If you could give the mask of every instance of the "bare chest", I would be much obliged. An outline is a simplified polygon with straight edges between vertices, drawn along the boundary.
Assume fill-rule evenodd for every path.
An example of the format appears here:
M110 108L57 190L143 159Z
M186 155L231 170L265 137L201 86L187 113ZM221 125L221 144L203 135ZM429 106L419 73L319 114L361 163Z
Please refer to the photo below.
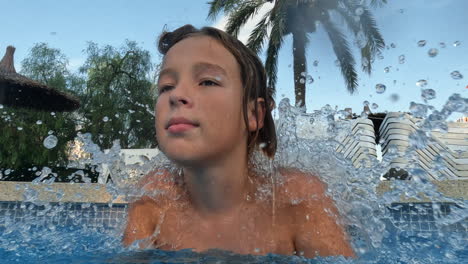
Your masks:
M166 250L176 250L190 248L196 251L204 251L210 249L219 249L231 251L242 254L265 254L270 253L290 255L294 252L294 247L290 222L288 218L274 216L264 208L245 208L239 213L231 216L219 217L210 220L202 219L195 214L191 213L191 210L182 210L170 209L165 212L163 221L159 226L160 230L154 245L158 248Z

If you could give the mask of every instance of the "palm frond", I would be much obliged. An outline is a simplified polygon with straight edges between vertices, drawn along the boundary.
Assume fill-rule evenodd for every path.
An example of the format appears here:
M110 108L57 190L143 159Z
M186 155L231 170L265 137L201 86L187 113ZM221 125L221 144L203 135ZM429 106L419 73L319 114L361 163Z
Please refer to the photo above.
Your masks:
M370 48L370 52L374 55L385 47L385 43L383 38L377 27L377 26L376 22L371 13L368 9L364 9L364 13L361 16L360 20L362 29L368 40L368 41Z
M370 5L373 7L381 7L385 4L387 4L387 0L371 0Z
M344 1L345 9L337 9L338 12L346 22L351 31L357 36L362 31L366 39L366 44L361 50L362 69L369 74L371 73L371 63L377 53L385 47L384 41L377 27L376 22L371 13L368 9L360 5L353 1ZM363 12L360 16L358 21L355 20L352 12L358 8L362 8Z
M210 20L215 20L217 16L220 12L229 13L237 7L239 3L239 0L214 0L207 3L208 5L209 3L210 7L207 17Z
M271 9L270 11L265 14L261 21L258 22L254 29L251 33L248 40L247 46L256 53L258 54L261 50L263 46L264 40L265 40L267 36L267 32L269 21L272 11Z
M280 1L282 2L277 2L275 6L272 10L271 19L272 24L272 28L268 45L266 62L265 63L265 68L268 78L268 86L272 91L273 97L275 93L275 87L277 80L277 71L278 53L281 48L284 36L285 28L285 13L283 5L284 1Z
M340 64L341 71L346 83L348 91L353 94L356 90L358 85L357 80L357 74L355 70L355 61L349 48L348 42L343 34L330 20L326 19L321 21L328 35L333 47L335 53Z
M240 6L236 11L232 12L229 17L228 22L226 26L226 32L236 37L237 37L240 29L244 24L256 14L257 14L258 10L264 3L263 1L251 0L253 1L247 1Z
M361 48L361 58L362 64L361 62L362 69L363 71L368 73L370 76L372 69L373 54L371 54L369 42L363 48Z
M344 21L345 23L352 32L356 35L360 30L360 26L359 22L355 20L354 16L348 8L337 8L335 11L339 14Z

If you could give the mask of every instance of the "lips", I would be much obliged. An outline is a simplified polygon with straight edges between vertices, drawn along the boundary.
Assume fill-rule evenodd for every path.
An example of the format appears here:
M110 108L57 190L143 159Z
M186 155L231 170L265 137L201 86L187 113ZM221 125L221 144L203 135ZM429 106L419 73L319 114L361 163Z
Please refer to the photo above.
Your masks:
M166 128L169 132L174 133L181 133L199 126L199 124L193 121L186 119L187 118L177 117L179 118L174 118L170 119L166 126Z

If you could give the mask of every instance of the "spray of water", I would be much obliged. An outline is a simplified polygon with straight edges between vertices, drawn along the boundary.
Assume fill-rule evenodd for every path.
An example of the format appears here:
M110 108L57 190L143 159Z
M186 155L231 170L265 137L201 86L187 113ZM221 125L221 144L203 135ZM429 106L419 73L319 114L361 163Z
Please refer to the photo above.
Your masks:
M355 126L359 120L344 119L349 113L325 106L319 111L308 113L291 105L287 98L279 102L277 123L278 152L273 161L269 161L257 153L252 159L256 170L271 178L270 185L259 189L259 196L274 198L274 188L281 183L281 175L275 172L280 167L293 167L317 176L327 185L327 193L335 202L341 216L341 220L351 238L353 246L359 256L358 260L346 260L342 258L324 258L318 260L324 263L352 263L364 260L375 263L419 263L422 257L430 263L442 258L456 262L458 255L466 249L466 236L444 230L454 224L461 223L467 228L465 220L468 216L467 201L445 196L433 181L434 177L440 180L449 178L443 171L448 168L444 158L445 153L441 152L430 168L422 167L418 153L438 142L433 133L444 133L448 131L447 119L454 113L468 113L468 100L455 93L439 111L426 104L412 104L410 110L415 130L408 135L409 142L408 147L402 151L398 147L389 145L383 158L379 161L369 150L362 152L365 158L354 161L346 157L346 152L340 151L348 140L359 141L367 132L360 126ZM5 218L0 239L0 249L13 255L21 246L28 249L22 253L31 256L44 257L44 251L49 255L71 254L78 252L116 254L128 254L136 249L123 249L119 243L125 222L125 216L111 230L103 225L91 225L79 222L78 211L68 215L70 222L82 227L78 228L55 221L72 205L68 203L52 204L41 200L36 188L23 187L24 202L14 205L21 209L40 207L44 209L32 214L25 213L25 221L15 223L13 214ZM115 199L122 195L131 200L144 194L142 188L135 188L135 184L143 175L156 168L165 167L177 175L178 171L162 154L150 159L142 155L139 162L129 165L121 159L119 142L115 142L111 149L103 150L93 142L90 134L78 134L77 139L82 142L84 151L90 154L88 158L77 161L74 166L94 165L99 173L109 170L114 183L106 183L107 190ZM433 212L435 226L439 231L435 233L407 231L392 214L398 207L389 208L392 204L400 202L402 193L409 200L420 201L424 200L441 201L453 205L448 215L446 205L439 203L426 204L412 203L410 209L419 213ZM391 168L398 169L394 161L400 159L407 161L405 169L410 176L410 180L394 180L387 182L389 189L382 194L377 191L382 183L382 178ZM52 192L60 200L64 193L50 187L53 181L44 177L53 173L50 168L42 168L33 184L45 186L44 192ZM89 213L99 213L95 204L81 204L82 209ZM395 120L408 120L408 114L403 114L395 116ZM178 256L186 257L185 251Z

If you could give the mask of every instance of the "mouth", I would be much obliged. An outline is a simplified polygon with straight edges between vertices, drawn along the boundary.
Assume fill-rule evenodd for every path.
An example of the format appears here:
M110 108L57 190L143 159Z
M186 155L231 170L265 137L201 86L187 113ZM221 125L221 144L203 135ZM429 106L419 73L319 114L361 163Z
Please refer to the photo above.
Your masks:
M179 117L180 118L174 118L170 119L166 126L166 130L167 130L171 133L181 133L190 130L199 126L200 125L196 122L189 120L188 119Z

